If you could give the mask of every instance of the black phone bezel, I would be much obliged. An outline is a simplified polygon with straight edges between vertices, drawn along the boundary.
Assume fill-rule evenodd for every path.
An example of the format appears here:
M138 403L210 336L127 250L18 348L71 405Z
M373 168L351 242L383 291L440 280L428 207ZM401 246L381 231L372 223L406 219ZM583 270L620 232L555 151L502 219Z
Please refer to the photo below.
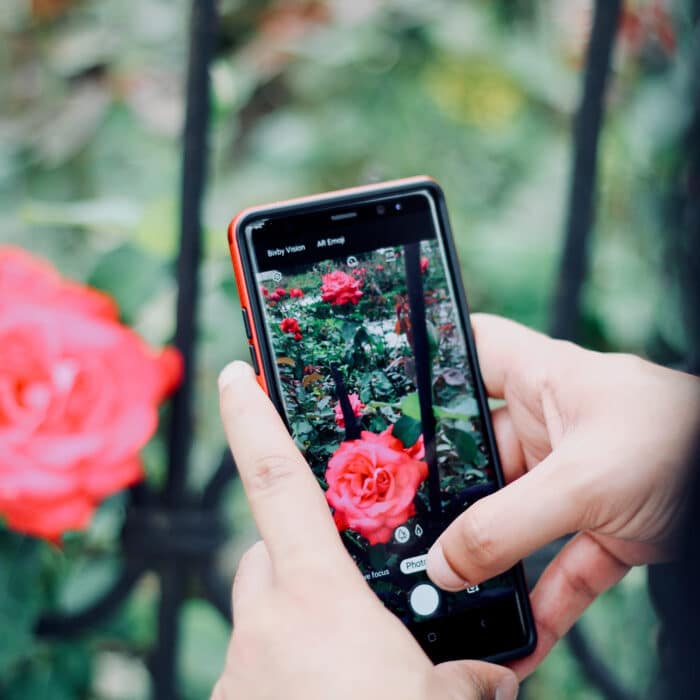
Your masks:
M268 342L251 257L251 244L246 230L251 223L272 217L282 218L286 216L342 209L400 195L426 193L432 198L438 221L436 235L440 237L444 248L448 273L451 279L475 384L477 400L484 419L483 423L499 488L504 486L503 474L494 434L487 397L479 364L460 267L451 228L444 194L440 186L430 178L412 178L410 182L375 186L367 191L331 192L303 202L293 202L257 208L240 217L233 232L249 299L248 317L255 328L262 364L260 370L264 375L271 400L286 423L285 413L277 385L273 352ZM533 652L537 643L537 635L522 563L518 562L511 570L515 578L519 608L527 633L527 640L520 646L487 655L470 657L496 663L500 663L526 656ZM413 628L419 626L424 637L431 633L426 628L430 621L425 621L408 627L434 663L465 658L457 650L443 649L441 645L433 646L424 639L419 639ZM441 620L452 620L453 616Z

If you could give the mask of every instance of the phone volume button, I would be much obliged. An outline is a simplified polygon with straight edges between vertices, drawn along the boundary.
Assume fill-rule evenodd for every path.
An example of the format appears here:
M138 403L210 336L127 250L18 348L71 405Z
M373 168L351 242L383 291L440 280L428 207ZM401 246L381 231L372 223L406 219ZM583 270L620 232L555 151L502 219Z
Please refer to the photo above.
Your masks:
M249 347L252 365L256 374L256 375L260 375L260 369L257 358L254 345L250 344Z
M241 312L242 310L243 324L244 322L245 332L248 340L252 340L252 331L248 315L247 309L242 306Z

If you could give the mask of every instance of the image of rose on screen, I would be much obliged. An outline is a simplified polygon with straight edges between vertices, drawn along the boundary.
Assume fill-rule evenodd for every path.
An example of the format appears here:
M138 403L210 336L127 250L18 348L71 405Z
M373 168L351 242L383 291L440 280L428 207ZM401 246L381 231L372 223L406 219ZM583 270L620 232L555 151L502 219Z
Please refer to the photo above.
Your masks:
M362 547L389 543L396 528L416 516L430 513L430 490L416 379L415 353L403 247L399 246L341 259L304 264L286 269L277 282L265 281L261 287L292 433L323 486L339 529ZM487 459L461 333L447 284L437 241L423 241L420 245L420 271L424 302L436 438L434 448L439 476L441 510L456 512L464 507L470 487L491 482L493 478Z

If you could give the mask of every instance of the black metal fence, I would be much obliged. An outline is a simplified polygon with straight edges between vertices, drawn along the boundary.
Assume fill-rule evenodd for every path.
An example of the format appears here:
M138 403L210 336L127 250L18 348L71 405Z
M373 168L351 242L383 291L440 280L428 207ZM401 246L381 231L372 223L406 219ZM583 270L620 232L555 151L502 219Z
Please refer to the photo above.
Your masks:
M69 638L79 636L117 609L146 570L154 572L159 578L161 591L158 622L158 640L148 663L157 700L176 700L176 664L178 641L178 617L183 601L195 590L203 594L228 620L231 615L229 594L230 582L217 579L215 561L218 551L232 534L224 525L218 505L224 487L237 473L227 448L212 478L200 494L188 490L187 479L193 432L193 375L197 350L196 337L201 230L200 213L206 184L210 89L209 67L217 44L217 0L192 0L181 188L181 223L177 273L178 293L175 343L184 358L184 380L173 401L168 429L168 469L165 487L157 493L144 483L132 488L121 540L124 565L119 578L104 596L80 612L66 616L58 612L43 616L36 632L45 637ZM588 271L590 233L594 222L598 143L604 120L605 93L622 5L621 0L597 0L586 57L580 103L573 127L570 187L561 261L552 307L551 334L574 341L580 335L581 295ZM610 700L624 700L630 697L578 626L573 627L566 640L588 679ZM527 561L528 578L532 583L559 548L556 544Z

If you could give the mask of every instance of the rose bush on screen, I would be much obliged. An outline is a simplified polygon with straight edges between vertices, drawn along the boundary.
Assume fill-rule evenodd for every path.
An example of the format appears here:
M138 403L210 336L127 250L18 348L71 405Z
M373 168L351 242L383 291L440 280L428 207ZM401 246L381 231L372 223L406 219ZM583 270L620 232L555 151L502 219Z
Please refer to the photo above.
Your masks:
M0 515L13 530L55 541L66 531L86 528L100 500L144 478L139 452L157 429L159 403L178 385L182 371L181 358L175 349L152 351L137 335L118 321L118 309L108 297L93 289L62 279L54 269L17 248L0 247Z
M330 459L325 475L328 485L326 498L334 510L334 519L339 530L352 529L365 536L372 545L386 543L391 539L394 529L404 523L415 514L414 500L419 486L428 477L428 465L420 459L425 455L421 439L411 448L405 448L402 442L392 435L392 425L380 434L362 431L360 439L343 442Z
M361 288L361 281L346 273L340 270L337 270L323 275L322 279L321 294L321 299L333 305L342 305L350 303L356 305L363 295Z

